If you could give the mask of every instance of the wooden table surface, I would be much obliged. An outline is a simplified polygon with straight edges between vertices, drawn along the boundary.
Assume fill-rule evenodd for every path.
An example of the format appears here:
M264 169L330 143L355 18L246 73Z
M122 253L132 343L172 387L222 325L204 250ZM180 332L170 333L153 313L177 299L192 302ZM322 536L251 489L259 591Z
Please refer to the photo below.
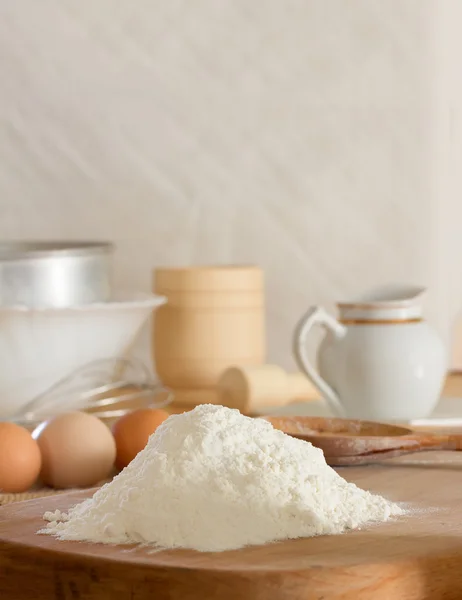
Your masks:
M462 453L427 453L394 460L392 465L341 469L341 475L363 487L387 496L391 499L410 503L410 513L396 521L337 536L303 539L223 553L200 553L189 551L150 552L143 548L118 547L59 541L48 536L37 536L36 531L43 525L42 516L45 510L65 509L89 494L80 492L10 505L0 509L0 598L7 600L194 600L303 600L454 600L462 598Z

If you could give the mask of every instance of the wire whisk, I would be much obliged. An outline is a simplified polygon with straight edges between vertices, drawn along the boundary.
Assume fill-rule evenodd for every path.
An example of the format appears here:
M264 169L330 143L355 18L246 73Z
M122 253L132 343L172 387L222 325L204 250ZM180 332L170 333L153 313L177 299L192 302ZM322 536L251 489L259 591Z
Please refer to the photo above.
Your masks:
M108 419L122 416L129 411L130 407L110 409L116 405L147 399L146 406L159 408L167 406L173 399L173 393L163 386L148 367L140 359L132 358L119 357L94 361L83 366L64 377L36 397L10 420L27 425L40 422L61 413L76 410L88 410L100 418Z

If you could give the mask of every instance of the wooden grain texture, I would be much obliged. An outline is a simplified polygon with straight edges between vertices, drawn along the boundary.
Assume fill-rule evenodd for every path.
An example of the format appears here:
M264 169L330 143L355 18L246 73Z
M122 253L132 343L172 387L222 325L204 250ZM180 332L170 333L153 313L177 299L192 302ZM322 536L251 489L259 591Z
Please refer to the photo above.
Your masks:
M58 541L50 537L34 535L42 523L43 511L57 508L64 509L87 496L89 492L77 492L11 505L0 509L0 598L11 600L149 600L195 600L203 597L209 600L371 600L454 600L462 597L462 463L460 455L452 455L446 469L440 466L448 455L436 453L441 462L438 466L426 465L421 454L421 462L410 464L402 461L392 467L367 467L343 469L340 474L361 486L383 494L392 499L413 503L413 512L397 521L340 536L310 538L222 553L197 553L190 551L166 551L153 553L141 548L117 547Z

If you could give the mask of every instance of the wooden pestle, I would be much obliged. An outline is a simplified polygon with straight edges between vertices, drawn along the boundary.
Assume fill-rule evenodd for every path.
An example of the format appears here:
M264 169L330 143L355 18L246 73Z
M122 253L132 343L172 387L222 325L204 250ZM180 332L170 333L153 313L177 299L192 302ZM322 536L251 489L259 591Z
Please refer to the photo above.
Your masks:
M312 385L304 375L300 373L289 374L282 368L276 365L267 364L256 366L233 366L222 372L217 384L218 403L231 408L238 408L241 412L249 414L257 412L262 408L268 408L286 405L292 402L318 399L318 394Z

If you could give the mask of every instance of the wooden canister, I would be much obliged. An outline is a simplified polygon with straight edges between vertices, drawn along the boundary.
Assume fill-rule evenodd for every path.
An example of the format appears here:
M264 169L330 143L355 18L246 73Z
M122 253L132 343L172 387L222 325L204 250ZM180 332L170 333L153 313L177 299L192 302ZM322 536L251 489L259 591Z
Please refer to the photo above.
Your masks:
M174 268L157 269L154 274L154 289L156 293L166 296L169 301L156 311L154 317L154 348L157 373L163 384L174 389L209 388L215 386L221 373L228 367L235 364L246 365L259 365L265 362L264 278L262 270L255 266L217 266L211 267Z

